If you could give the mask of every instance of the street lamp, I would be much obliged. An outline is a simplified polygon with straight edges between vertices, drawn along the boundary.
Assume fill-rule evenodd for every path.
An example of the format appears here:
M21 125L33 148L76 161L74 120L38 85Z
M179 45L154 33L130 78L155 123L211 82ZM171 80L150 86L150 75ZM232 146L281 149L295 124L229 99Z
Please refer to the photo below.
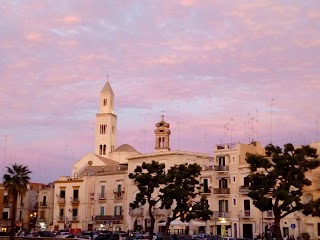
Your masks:
M296 220L298 227L298 240L300 240L300 227L302 219L298 216Z
M241 238L241 220L240 222L241 218L241 212L239 212L237 216L238 216L239 220L239 238Z

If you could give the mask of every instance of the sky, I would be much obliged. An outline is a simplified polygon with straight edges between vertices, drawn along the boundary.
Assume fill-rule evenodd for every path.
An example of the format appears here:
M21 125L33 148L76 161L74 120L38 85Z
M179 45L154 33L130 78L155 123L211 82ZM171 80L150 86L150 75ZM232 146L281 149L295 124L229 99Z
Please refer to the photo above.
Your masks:
M155 143L154 136L155 124L160 121L163 114L171 129L171 149L207 153L212 157L214 145L223 143L261 141L264 146L269 143L281 146L288 142L298 145L320 141L319 127L320 113L319 101L320 83L320 0L301 1L291 0L276 1L182 0L121 0L115 1L85 0L32 0L28 1L8 0L1 2L0 13L0 174L5 173L5 167L15 163L27 165L32 172L31 181L47 183L57 180L59 176L70 175L74 163L87 153L93 151L95 115L99 110L99 94L105 83L109 81L115 95L115 113L118 117L117 146L127 143L143 154L153 152Z

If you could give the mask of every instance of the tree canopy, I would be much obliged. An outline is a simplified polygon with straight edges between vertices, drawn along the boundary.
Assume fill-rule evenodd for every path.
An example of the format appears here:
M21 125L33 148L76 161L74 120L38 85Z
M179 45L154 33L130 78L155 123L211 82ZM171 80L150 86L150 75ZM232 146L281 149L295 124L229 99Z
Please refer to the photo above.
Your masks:
M173 166L165 173L165 165L154 161L150 163L143 163L135 169L134 173L129 174L129 178L134 180L139 190L133 203L129 203L131 208L136 208L144 205L148 203L148 210L151 221L149 235L149 239L152 239L152 235L154 230L155 220L153 212L156 206L161 209L171 209L171 215L167 217L166 228L164 235L164 239L166 239L170 222L178 218L182 221L189 221L192 219L201 218L204 220L208 220L212 214L212 210L210 212L208 203L205 199L200 197L201 192L200 191L201 185L197 179L200 176L201 168L198 164L182 164Z
M261 211L272 210L275 218L273 234L278 240L282 239L280 225L280 220L293 212L304 210L307 206L303 204L301 199L303 187L311 185L311 181L307 179L305 173L316 168L320 165L320 162L316 153L316 149L306 146L296 148L291 144L289 143L284 145L283 149L277 146L270 144L265 147L266 156L247 153L246 160L250 167L249 182L249 191L248 196L253 199L253 204Z
M7 191L8 191L8 195L12 198L11 219L11 224L10 239L12 240L14 239L15 229L15 224L17 205L17 201L19 194L22 198L23 197L27 191L27 186L29 182L30 178L29 174L31 174L31 171L27 168L29 167L21 165L15 164L14 164L10 167L6 167L8 172L4 174L3 179L4 186Z

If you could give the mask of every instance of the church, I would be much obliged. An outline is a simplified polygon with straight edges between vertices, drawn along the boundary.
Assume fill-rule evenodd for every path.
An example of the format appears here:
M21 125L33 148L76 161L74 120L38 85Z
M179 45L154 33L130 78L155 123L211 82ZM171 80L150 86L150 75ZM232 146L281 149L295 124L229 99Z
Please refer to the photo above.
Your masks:
M39 197L38 221L40 225L52 230L71 229L78 231L84 230L137 231L147 231L150 226L150 217L146 206L136 209L130 209L129 204L133 202L138 191L137 187L127 175L144 162L149 163L153 161L164 163L167 169L176 164L187 163L196 163L203 168L199 179L202 184L202 194L206 196L213 214L212 218L208 222L194 221L186 222L174 221L170 227L170 232L179 234L204 232L227 237L255 239L259 234L268 231L274 220L273 211L266 211L262 213L253 205L252 199L247 196L249 186L247 179L250 170L245 160L247 152L265 155L264 149L260 142L242 143L226 143L214 145L213 149L214 157L210 157L207 153L202 153L170 149L170 124L166 122L164 116L159 117L159 122L155 124L154 137L154 152L146 153L140 153L130 144L116 145L117 131L117 117L114 107L115 95L108 81L101 90L99 99L100 111L96 114L95 135L95 152L89 152L74 164L71 176L62 176L55 182L53 187L40 190ZM302 219L301 228L311 233L317 233L318 225L313 218L304 218L300 212L288 215L281 223L283 234L297 236L299 230L290 228L291 224L295 224L298 217ZM155 207L153 213L156 219L154 232L160 231L171 211ZM311 190L303 196L304 201L313 197L315 191Z
M143 154L139 152L132 146L126 144L116 147L117 127L117 118L114 108L114 94L109 82L107 82L102 89L100 93L100 111L96 114L95 135L95 153L89 152L74 164L72 171L71 177L60 177L55 183L53 197L54 208L53 209L53 226L54 230L68 228L72 228L86 230L103 229L116 231L123 230L147 230L150 224L149 215L145 208L137 209L129 209L129 204L134 201L138 189L128 177L129 173L134 171L135 168L145 162L157 161L165 164L167 168L179 163L198 163L200 166L209 164L209 158L208 154L183 151L170 150L170 124L166 122L163 114L159 122L155 124L155 129L154 133L155 141L155 151L151 153L147 153ZM170 211L157 208L154 209L157 223L155 228L159 228L158 224L165 221L166 217ZM184 227L185 226L181 226L181 231Z

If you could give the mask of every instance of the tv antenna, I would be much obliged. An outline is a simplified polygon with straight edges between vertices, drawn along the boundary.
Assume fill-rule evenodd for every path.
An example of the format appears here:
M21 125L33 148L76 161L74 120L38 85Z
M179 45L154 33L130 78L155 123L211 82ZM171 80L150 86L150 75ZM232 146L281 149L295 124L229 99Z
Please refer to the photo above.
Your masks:
M180 109L178 104L177 108L178 112L178 123L177 121L178 125L178 150L180 150Z
M272 143L273 138L272 140L273 135L272 137L273 131L273 110L274 100L276 99L272 98L271 100L270 111L270 126L271 124L270 129L270 141L271 145Z

